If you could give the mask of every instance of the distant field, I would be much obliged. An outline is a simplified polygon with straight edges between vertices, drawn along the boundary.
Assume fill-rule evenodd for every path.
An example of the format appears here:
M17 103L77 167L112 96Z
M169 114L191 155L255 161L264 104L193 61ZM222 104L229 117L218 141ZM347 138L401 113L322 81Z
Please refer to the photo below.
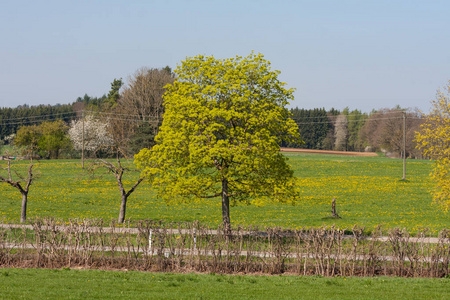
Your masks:
M304 153L325 154L342 155L349 156L353 156L370 157L374 157L378 156L378 154L374 152L362 152L342 151L321 150L311 149L290 148L281 148L280 151L284 153Z
M442 211L432 203L430 192L433 185L428 176L432 166L432 162L421 160L407 160L407 181L401 181L402 173L402 160L379 157L363 157L293 153L285 153L302 183L302 197L296 206L277 204L269 204L259 207L242 205L231 208L231 218L233 225L276 226L294 228L337 224L340 227L351 227L356 224L364 226L369 230L380 224L386 229L396 227L406 228L412 232L424 227L436 231L443 228L450 228L449 214ZM109 220L118 216L120 197L114 177L106 174L101 178L92 178L82 171L79 161L69 160L44 160L36 163L36 169L40 174L29 194L28 218L50 216L63 219L74 218L101 218ZM179 222L198 220L203 223L215 226L221 223L221 207L219 198L200 202L169 205L154 196L147 183L143 183L130 198L126 215L133 220L152 219ZM18 222L20 211L20 193L6 184L0 184L0 217L10 222ZM329 219L332 197L336 197L337 210L342 219ZM15 166L25 168L27 161L18 161ZM134 178L125 181L129 187L138 176L134 173Z
M448 299L450 295L449 285L450 279L402 278L385 277L369 278L340 277L334 278L303 276L272 276L197 274L183 274L109 271L91 270L49 269L0 269L0 299L11 299L131 299Z

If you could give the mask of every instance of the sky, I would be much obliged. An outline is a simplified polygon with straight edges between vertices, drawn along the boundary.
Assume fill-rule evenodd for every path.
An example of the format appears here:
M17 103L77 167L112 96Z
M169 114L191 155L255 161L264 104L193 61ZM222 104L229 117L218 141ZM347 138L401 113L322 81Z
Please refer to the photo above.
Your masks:
M115 77L126 80L141 67L160 68L168 65L174 69L185 59L199 54L221 58L249 55L252 51L263 54L271 63L272 69L281 71L279 78L289 86L296 89L291 107L338 109L349 108L369 112L374 109L389 108L399 105L404 108L418 108L426 112L430 107L430 101L435 98L436 90L445 86L450 78L450 0L407 1L397 0L273 1L227 0L151 1L94 1L42 1L0 0L0 107L14 107L18 105L67 104L86 94L95 98L107 94Z

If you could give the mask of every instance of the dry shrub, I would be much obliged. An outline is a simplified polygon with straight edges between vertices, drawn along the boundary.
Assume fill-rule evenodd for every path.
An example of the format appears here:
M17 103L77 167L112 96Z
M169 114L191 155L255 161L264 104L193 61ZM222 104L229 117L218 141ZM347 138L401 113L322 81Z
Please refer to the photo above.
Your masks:
M253 227L236 227L231 236L223 234L224 230L220 227L214 229L197 223L168 224L149 220L138 222L137 227L131 228L129 223L119 226L113 221L107 224L102 219L74 219L67 222L51 218L34 219L29 227L11 224L0 227L0 267L33 267L52 268L71 267L177 272L252 273L279 274L284 273L308 275L335 276L364 276L391 275L407 277L441 277L449 275L450 249L450 230L443 230L435 240L430 240L429 230L420 230L413 239L406 230L392 229L386 238L381 238L381 228L375 229L370 237L364 234L364 228L355 226L351 230L350 236L345 230L334 227L325 227L296 230L286 230L279 228L267 228L263 230Z

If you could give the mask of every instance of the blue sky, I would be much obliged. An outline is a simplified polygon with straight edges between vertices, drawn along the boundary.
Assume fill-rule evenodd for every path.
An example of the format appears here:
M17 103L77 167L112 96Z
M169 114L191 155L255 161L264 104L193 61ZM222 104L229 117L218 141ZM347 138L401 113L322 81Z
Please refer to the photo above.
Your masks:
M187 57L203 54L223 58L248 55L252 50L263 54L272 64L272 68L281 71L280 78L297 91L291 106L305 108L348 108L366 111L398 105L428 110L437 89L443 87L450 78L450 1L387 1L381 0L337 1L198 1L39 1L1 0L0 8L0 107L14 107L21 104L44 104L69 103L86 93L91 96L100 96L108 92L114 78L126 78L142 67L163 67L167 65L173 68Z

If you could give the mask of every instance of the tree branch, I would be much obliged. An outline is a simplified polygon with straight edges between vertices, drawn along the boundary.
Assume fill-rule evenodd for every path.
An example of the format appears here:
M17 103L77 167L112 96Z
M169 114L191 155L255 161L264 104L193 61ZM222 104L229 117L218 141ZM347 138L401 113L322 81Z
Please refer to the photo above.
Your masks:
M33 165L32 161L28 169L28 176L26 184L25 191L26 192L28 193L30 185L32 184L33 178L32 170L33 166Z
M126 194L126 198L127 197L132 193L143 180L143 178L140 178L133 186Z

